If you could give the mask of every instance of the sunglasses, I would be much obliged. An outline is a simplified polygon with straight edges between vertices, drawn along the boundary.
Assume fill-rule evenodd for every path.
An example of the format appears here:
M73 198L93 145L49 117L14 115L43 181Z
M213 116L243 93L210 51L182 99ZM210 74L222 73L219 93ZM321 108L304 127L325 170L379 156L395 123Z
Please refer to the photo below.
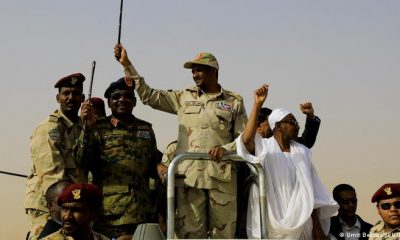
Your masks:
M357 205L358 199L356 198L352 198L350 199L342 199L339 201L343 204L349 204L350 202L355 205L356 203Z
M299 123L295 120L293 119L289 120L283 120L279 122L287 123L294 126L299 127Z
M119 100L123 95L124 97L124 98L129 100L133 100L135 97L134 93L130 91L117 91L112 93L111 92L110 98L113 100Z
M384 210L388 210L390 209L392 205L397 209L400 209L400 201L395 201L397 202L389 203L384 203L380 204L380 208Z

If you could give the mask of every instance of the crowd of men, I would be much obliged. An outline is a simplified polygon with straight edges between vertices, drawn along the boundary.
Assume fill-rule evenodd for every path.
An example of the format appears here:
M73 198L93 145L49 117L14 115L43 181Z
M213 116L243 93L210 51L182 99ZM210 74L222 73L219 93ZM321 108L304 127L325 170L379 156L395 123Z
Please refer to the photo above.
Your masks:
M299 124L291 112L281 107L273 110L261 107L267 99L269 86L265 84L255 90L253 108L248 119L241 95L223 88L218 82L219 65L215 55L206 52L200 53L192 60L184 63L183 67L191 70L195 86L180 90L161 90L152 88L137 71L123 46L115 45L114 52L126 75L111 83L103 94L112 115L106 116L105 103L100 97L86 100L83 91L84 76L80 73L71 74L57 81L54 86L58 91L56 97L59 108L43 120L35 129L30 140L32 171L27 180L25 203L25 210L32 227L26 239L132 239L136 228L140 223L159 222L164 225L165 214L157 210L151 179L158 179L163 182L170 162L178 153L193 152L209 153L211 161L186 160L178 165L176 183L175 236L180 239L199 238L231 239L236 238L263 238L262 229L267 229L267 237L280 239L398 239L400 232L400 184L385 184L372 196L382 220L373 227L356 215L357 201L355 189L347 184L338 185L331 195L324 187L311 160L311 148L315 143L320 123L310 102L300 104L300 109L306 116L305 130L299 138ZM135 116L133 112L137 102L135 91L143 104L178 116L178 138L166 148L163 155L157 148L156 135L152 128L152 124ZM267 226L260 226L259 189L253 184L246 185L244 180L252 173L242 165L220 160L227 151L234 151L249 163L261 163L266 174L268 215Z

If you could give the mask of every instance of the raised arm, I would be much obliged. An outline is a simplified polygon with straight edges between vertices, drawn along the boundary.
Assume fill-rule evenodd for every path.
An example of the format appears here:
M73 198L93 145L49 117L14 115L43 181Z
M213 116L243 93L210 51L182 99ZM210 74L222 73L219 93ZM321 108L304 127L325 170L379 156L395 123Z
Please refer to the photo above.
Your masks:
M254 104L247 123L243 132L241 139L248 152L254 155L255 151L255 142L254 140L256 132L257 126L257 120L260 110L268 95L268 89L269 87L266 83L259 88L254 91Z
M313 106L311 102L306 102L302 104L300 104L300 109L306 116L306 122L304 130L302 134L302 136L297 138L296 141L304 145L309 148L312 148L316 140L321 120L315 115L314 114L314 110Z

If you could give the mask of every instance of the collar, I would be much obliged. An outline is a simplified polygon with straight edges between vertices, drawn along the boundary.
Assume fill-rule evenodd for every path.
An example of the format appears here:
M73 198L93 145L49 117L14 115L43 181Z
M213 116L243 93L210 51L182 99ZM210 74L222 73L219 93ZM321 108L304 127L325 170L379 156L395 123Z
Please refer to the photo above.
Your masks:
M189 91L195 92L200 96L206 93L203 90L196 86L193 87L189 88L186 89ZM216 98L225 94L226 94L226 89L225 91L219 83L218 86L220 87L220 91L217 95L216 93Z
M70 120L61 110L62 109L58 109L56 112L59 114L64 121L64 122L68 128L70 128L74 126L74 125L78 125L78 126L82 127L82 122L80 118L79 117L78 123L75 123Z
M355 228L361 229L361 223L358 218L359 217L356 217L356 221L354 225L354 226L351 227L347 225L347 223L343 221L340 217L338 217L341 225L342 226L342 230L343 229L349 230Z

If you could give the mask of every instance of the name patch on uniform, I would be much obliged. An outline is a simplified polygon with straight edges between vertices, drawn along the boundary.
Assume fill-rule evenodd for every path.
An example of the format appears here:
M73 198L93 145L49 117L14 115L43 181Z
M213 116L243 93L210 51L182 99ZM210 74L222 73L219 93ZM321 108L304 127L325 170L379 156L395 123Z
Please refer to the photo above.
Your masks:
M232 105L229 104L224 102L217 102L216 105L217 108L223 110L228 111L232 113L236 112L235 111L235 110Z
M51 138L54 141L59 141L61 137L61 135L58 129L52 129L49 133L50 140Z
M138 130L137 135L139 138L149 139L149 140L151 139L151 135L149 131L139 131Z
M203 106L203 103L199 101L186 101L185 104L187 106Z

